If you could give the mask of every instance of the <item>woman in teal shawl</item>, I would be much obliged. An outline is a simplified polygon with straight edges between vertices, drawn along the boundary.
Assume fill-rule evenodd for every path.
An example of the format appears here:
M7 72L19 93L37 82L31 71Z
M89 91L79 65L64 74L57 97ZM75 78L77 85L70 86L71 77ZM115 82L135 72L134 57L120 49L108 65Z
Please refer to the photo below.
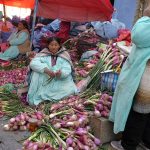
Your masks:
M30 64L30 68L32 69L31 77L31 81L29 87L28 96L28 100L29 104L33 105L37 105L43 101L46 100L56 102L62 99L63 98L76 93L77 89L72 77L73 67L71 60L69 55L64 48L60 48L60 40L57 38L50 38L48 41L48 47L43 50L33 58Z
M129 150L136 150L136 146L144 139L144 143L149 149L150 147L150 112L144 113L146 114L139 113L133 110L134 102L135 101L134 97L138 88L139 85L147 63L150 58L150 19L150 15L146 13L150 10L150 9L146 9L144 17L141 18L137 21L132 30L132 42L135 44L121 71L121 73L119 77L116 89L113 97L113 101L109 119L114 122L114 133L117 133L123 131L123 137L121 142L120 143L115 141L111 143L114 148L118 150L122 149Z

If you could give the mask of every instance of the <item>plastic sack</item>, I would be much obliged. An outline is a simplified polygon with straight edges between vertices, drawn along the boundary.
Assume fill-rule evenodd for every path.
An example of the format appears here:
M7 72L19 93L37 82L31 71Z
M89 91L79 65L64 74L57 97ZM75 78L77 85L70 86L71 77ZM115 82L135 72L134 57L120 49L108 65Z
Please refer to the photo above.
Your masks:
M93 26L97 34L98 35L106 39L110 39L117 38L118 36L118 30L121 29L125 29L125 24L121 22L120 23L117 19L113 19L109 22L110 21L102 22L99 21L95 22L91 22L91 23Z
M2 30L1 34L2 42L7 42L7 41L10 36L12 32L3 32Z
M101 77L100 86L101 91L105 91L114 92L115 90L119 75L119 73L115 72L114 73L111 69L110 71L106 71L101 73Z
M91 51L87 51L82 54L80 61L84 61L88 60L96 54L99 52L94 50L93 50Z

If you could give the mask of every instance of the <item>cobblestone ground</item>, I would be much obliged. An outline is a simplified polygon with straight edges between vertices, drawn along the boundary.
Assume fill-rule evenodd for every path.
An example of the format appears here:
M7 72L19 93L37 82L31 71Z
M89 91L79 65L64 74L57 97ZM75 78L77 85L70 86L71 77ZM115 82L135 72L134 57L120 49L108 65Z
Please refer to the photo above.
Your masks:
M22 146L21 143L22 140L28 137L29 133L28 132L24 132L16 131L15 132L9 131L4 131L3 128L3 124L4 126L7 122L4 118L0 118L0 150L20 150Z

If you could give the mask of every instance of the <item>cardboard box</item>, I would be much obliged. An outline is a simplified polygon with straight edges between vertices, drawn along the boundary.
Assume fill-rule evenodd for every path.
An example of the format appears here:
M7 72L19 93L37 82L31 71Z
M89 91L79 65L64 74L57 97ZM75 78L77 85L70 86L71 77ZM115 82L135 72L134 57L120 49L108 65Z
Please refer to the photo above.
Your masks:
M117 134L116 136L113 132L113 123L108 120L109 119L103 118L91 117L90 120L90 125L92 129L94 135L101 140L102 144L110 142L113 140L119 140L121 138L121 134Z

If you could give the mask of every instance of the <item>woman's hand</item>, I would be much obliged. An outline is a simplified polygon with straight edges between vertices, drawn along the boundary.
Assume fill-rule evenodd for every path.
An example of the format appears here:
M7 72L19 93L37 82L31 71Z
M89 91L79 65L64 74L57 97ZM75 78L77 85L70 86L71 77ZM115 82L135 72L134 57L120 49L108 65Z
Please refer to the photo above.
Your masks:
M10 43L8 42L5 44L9 47L10 47Z
M30 60L35 57L36 53L37 52L32 51L31 52L27 52L27 56Z
M59 78L61 77L61 70L58 70L55 74L56 77Z
M55 73L47 68L45 68L44 71L46 74L53 78L55 77Z

